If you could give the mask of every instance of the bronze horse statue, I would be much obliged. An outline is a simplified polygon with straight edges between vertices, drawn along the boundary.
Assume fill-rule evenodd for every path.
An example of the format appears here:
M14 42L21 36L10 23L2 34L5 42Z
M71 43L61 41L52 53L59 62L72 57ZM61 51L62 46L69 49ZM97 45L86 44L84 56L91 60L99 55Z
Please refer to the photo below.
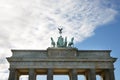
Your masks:
M71 40L71 42L69 42L68 47L71 47L74 43L73 44L74 37L72 37Z
M54 48L55 47L55 43L52 37L51 38L51 44Z

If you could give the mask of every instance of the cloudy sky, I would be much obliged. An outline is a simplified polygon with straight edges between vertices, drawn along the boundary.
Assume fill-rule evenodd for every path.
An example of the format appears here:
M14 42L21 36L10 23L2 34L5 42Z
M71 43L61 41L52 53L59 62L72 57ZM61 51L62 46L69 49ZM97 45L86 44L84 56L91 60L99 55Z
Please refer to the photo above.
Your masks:
M74 42L76 47L79 49L93 49L91 50L98 49L108 49L112 50L112 56L115 57L120 58L120 52L118 48L120 47L120 36L119 38L120 30L120 22L119 24L120 18L120 5L119 7L120 1L118 0L28 0L0 0L0 77L1 75L0 80L7 80L9 71L8 72L9 65L5 58L11 56L12 54L10 50L13 49L46 49L46 48L51 46L50 43L50 37L53 37L55 41L56 41L59 34L57 28L60 26L64 27L63 28L63 36L67 36L69 41L73 36L75 38ZM115 74L116 80L120 80L119 74L120 70L120 69L118 69L120 65L120 61L119 58L115 64Z

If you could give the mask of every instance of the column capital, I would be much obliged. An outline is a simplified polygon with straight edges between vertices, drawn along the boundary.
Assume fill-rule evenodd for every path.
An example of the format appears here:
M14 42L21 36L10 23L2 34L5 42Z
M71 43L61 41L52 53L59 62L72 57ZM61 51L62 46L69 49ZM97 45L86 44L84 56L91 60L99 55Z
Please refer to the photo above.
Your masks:
M51 68L46 69L49 71L53 71L53 69Z

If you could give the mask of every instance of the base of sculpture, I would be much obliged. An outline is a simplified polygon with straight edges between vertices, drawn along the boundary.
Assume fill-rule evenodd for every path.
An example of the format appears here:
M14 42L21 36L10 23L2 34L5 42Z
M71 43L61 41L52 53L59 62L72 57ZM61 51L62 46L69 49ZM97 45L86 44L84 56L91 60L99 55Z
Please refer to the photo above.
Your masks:
M69 57L73 58L76 57L77 52L77 48L49 48L47 49L48 55L49 57L58 58L71 58Z

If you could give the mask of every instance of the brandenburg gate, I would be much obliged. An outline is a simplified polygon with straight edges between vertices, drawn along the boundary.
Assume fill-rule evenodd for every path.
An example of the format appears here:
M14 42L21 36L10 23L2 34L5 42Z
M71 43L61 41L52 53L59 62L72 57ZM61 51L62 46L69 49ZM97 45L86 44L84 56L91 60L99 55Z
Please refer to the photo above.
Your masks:
M62 31L62 27L61 29L59 28L60 37L58 37L58 40L56 44L51 36L51 43L52 47L47 48L47 50L11 50L13 54L12 55L12 56L7 58L7 59L10 64L10 68L9 69L10 71L8 80L19 80L21 75L29 75L29 76L28 80L36 80L36 76L44 74L47 75L47 79L45 80L53 80L53 76L56 75L69 75L69 79L72 80L78 80L77 74L78 75L83 75L85 76L85 80L96 80L96 75L100 75L101 79L102 80L115 80L114 73L114 64L113 64L116 60L116 58L111 57L110 54L111 50L79 50L72 45L74 45L73 42L74 38L71 39L71 42L67 43L67 38L64 39L61 35Z

